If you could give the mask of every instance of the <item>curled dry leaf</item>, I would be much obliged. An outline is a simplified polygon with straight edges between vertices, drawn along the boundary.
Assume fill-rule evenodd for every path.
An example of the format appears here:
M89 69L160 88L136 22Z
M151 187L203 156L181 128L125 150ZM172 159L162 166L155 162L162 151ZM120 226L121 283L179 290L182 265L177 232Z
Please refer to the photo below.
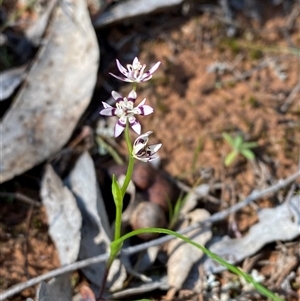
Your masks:
M66 187L50 165L47 165L45 171L42 181L41 190L41 198L44 205L45 206L48 219L49 229L49 233L58 251L60 261L62 265L69 264L75 261L77 258L79 250L81 236L80 231L82 220L80 212L77 206L76 199L70 190Z
M275 241L286 241L291 240L299 236L300 206L300 195L296 195L289 201L275 208L266 208L261 210L258 214L259 222L251 227L246 235L242 238L232 239L226 236L211 246L210 250L231 263L236 263L254 254L266 244ZM207 258L204 264L205 271L216 273L225 269L224 267L215 262L211 259Z
M85 0L69 0L73 10L71 15L67 15L59 4L54 8L51 20L43 43L29 71L24 83L0 125L2 141L2 159L0 169L1 174L0 182L6 181L38 164L59 150L70 137L81 115L89 103L96 80L99 56L97 41L89 16Z
M174 295L182 286L189 274L194 264L202 258L203 252L195 247L178 239L170 241L168 245L168 253L169 257L167 265L168 281L170 289L167 296L169 300L173 299ZM195 230L190 232L185 235L191 239L199 244L204 245L210 240L212 236L212 232L209 225L207 225ZM204 209L197 209L187 215L187 219L180 228L186 228L190 224L197 223L207 219L210 215L209 212ZM191 221L188 224L187 220Z
M156 11L166 9L175 6L180 5L184 0L138 0L140 1L132 0L127 1L121 1L107 10L107 11L102 14L100 14L98 18L94 21L95 27L101 28L106 25L122 21L126 19L127 20L137 17L146 15Z

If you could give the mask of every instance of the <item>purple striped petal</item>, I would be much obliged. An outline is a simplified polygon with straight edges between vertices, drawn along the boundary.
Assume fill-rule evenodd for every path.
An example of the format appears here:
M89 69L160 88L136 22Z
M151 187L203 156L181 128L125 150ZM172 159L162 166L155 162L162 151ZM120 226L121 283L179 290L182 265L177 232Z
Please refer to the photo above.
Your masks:
M137 94L135 90L133 90L129 93L128 97L128 101L132 101L134 103L137 97Z
M120 136L123 131L124 131L126 124L124 126L124 124L120 122L120 120L116 123L114 131L115 138L116 137Z
M141 125L138 120L134 117L130 117L132 118L129 118L129 123L132 129L139 135L140 135L141 131Z
M141 115L147 115L152 114L154 110L153 109L151 106L145 105L140 107L139 106L140 114Z
M101 115L106 116L114 116L115 114L115 108L104 102L102 102L104 107L105 108L101 110L100 113Z
M120 94L115 91L112 91L111 94L113 98L117 101L119 101L123 99L123 98Z

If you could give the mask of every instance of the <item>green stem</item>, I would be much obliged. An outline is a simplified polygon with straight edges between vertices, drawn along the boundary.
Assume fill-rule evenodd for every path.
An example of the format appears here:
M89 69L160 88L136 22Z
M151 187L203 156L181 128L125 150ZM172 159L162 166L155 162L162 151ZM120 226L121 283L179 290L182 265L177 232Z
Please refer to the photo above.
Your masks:
M178 233L168 229L158 228L145 228L143 229L139 229L126 234L118 239L118 240L113 242L112 244L120 245L127 239L133 236L138 235L144 233L160 233L174 236L196 247L208 256L222 265L232 272L241 277L245 279L247 282L252 284L256 290L260 292L263 295L275 301L285 301L277 296L262 285L254 281L252 277L238 268L231 264L227 262L216 254L210 251L203 246L184 236Z
M121 203L121 206L116 206L116 211L115 228L114 241L119 239L121 236L121 225L122 211L122 207L123 207Z
M132 149L133 149L130 138L129 133L129 125L127 120L125 131L125 137L127 145L129 156L129 160L126 174L124 182L121 189L123 198L125 194L132 176L134 165L134 158L132 155Z
M137 83L135 82L134 81L132 88L135 92L137 88Z
M114 175L113 178L112 188L116 209L115 227L114 240L110 246L110 255L106 265L99 296L97 300L101 301L110 268L114 260L122 247L123 241L120 241L121 233L122 218L123 202L125 194L132 176L134 165L134 157L130 154L132 154L132 146L129 134L129 125L127 120L125 131L125 137L129 154L129 160L124 182L121 188Z

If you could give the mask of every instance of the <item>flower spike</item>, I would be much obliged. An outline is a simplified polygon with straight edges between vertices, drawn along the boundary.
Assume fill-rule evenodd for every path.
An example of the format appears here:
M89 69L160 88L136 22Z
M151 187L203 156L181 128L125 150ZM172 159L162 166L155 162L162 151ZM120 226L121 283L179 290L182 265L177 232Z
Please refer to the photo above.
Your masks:
M131 64L127 64L127 70L116 58L116 63L119 70L123 75L124 76L118 76L111 73L109 73L109 74L122 81L129 82L134 82L139 83L147 81L152 78L153 73L157 70L161 62L160 61L155 64L151 69L146 72L144 72L146 65L142 65L136 56Z
M140 135L135 141L133 145L133 147L132 156L139 160L144 162L148 162L157 159L159 156L156 154L162 145L163 144L158 144L146 146L149 140L149 135L152 134L152 131L149 131L144 134Z
M100 114L106 116L117 116L119 119L115 126L115 130L114 132L116 138L125 130L127 119L130 126L137 134L141 134L141 126L139 122L134 115L148 115L153 112L153 108L149 106L144 104L146 100L146 98L138 105L135 108L134 106L137 96L136 91L132 90L127 97L123 97L118 93L116 91L112 91L112 96L116 102L116 107L113 107L108 104L102 101L104 109L100 111Z

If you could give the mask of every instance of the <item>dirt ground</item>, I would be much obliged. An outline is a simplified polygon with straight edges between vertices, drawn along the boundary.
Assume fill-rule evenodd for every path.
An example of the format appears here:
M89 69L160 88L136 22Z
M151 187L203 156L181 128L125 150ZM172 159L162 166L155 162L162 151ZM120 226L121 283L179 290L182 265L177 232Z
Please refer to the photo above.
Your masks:
M210 12L197 13L189 11L184 17L181 13L159 14L156 19L138 20L130 24L118 25L97 31L101 52L101 62L97 87L92 102L74 134L72 141L85 124L94 128L99 116L95 117L95 111L101 111L101 101L106 101L109 95L108 86L125 94L129 92L129 85L118 86L117 82L109 76L108 72L118 73L113 59L117 58L124 63L130 63L136 55L149 66L160 60L162 64L152 80L138 87L138 100L146 99L156 112L147 118L140 118L143 129L154 131L150 141L164 144L159 152L161 159L161 168L175 178L191 186L198 181L209 183L222 183L225 188L214 197L224 200L216 205L207 200L200 205L214 213L241 200L255 189L262 189L296 172L299 167L300 143L300 90L297 86L300 78L300 55L299 51L300 45L300 17L290 22L291 14L285 15L281 9L273 8L272 12L266 11L261 23L245 17L243 13L237 15L239 26L235 37L226 37L226 24ZM60 266L57 253L47 233L47 222L43 209L17 200L10 195L0 205L0 248L0 291L14 285ZM296 242L278 243L267 245L259 252L259 259L254 260L253 266L268 279L275 273L276 265L272 265L282 254L280 246L284 245L286 256L296 255L298 262L281 271L286 275L295 272L299 280L299 250ZM1 192L21 193L39 202L39 183L43 165L1 186ZM255 160L250 161L239 155L232 165L225 167L224 160L231 148L221 135L225 132L233 136L242 135L245 141L258 142L258 147L254 148ZM237 224L237 232L243 234L256 222L255 211L252 207L241 211L230 221ZM259 207L272 207L284 201L290 187L285 191L257 202ZM297 300L297 295L300 291L300 283L295 280L291 283L292 291L285 292L286 301ZM10 300L15 301L34 296L34 288L29 288ZM280 288L280 275L267 286L275 290ZM74 285L80 283L82 276L74 273ZM124 153L125 143L119 139L120 153ZM225 281L228 275L224 273L218 276ZM234 236L235 232L229 229L229 235Z

